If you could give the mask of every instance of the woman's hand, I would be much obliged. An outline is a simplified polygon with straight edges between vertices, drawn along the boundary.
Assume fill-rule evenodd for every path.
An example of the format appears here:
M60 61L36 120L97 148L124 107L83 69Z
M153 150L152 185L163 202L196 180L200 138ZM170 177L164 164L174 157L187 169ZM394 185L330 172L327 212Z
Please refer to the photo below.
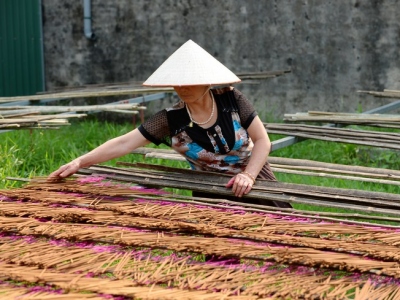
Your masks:
M244 195L248 194L251 190L254 183L254 181L250 176L245 173L239 173L229 180L229 181L226 185L227 188L232 187L232 191L235 195L237 197L241 197Z
M64 178L72 175L78 171L81 168L78 160L74 160L69 163L62 166L57 170L51 173L48 177L49 180L53 180L57 178Z

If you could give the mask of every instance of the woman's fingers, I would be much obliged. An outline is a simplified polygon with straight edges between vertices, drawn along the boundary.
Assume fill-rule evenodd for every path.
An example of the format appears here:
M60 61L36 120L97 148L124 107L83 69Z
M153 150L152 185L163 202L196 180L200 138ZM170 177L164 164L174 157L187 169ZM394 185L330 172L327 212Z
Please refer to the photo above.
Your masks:
M226 185L225 187L227 188L232 187L235 181L235 177L237 176L233 177L232 177Z
M252 180L246 176L245 175L237 174L236 176L229 181L229 183L234 179L232 187L232 190L236 197L241 197L245 194L247 194L251 191L253 184Z
M51 173L48 177L49 180L60 177L63 178L67 177L75 173L80 169L79 164L73 161L69 163L60 167L59 169Z
M244 192L244 194L248 194L251 190L252 188L252 184L250 184L250 186L249 184Z
M49 178L61 177L60 175L67 167L68 166L64 165L62 166L57 170L51 173L48 177Z

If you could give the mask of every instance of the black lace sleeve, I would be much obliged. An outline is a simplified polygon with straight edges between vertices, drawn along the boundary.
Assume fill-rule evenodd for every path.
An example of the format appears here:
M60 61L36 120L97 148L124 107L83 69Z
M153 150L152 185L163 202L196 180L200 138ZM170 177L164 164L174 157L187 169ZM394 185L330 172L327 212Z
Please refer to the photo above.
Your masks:
M138 129L146 139L153 143L157 145L163 143L170 146L169 140L169 132L170 134L169 127L167 117L167 113L165 109L155 114L142 124L140 125Z
M233 92L239 109L239 114L242 125L246 130L250 125L255 117L257 116L257 112L255 110L253 106L250 102L239 90L233 88Z

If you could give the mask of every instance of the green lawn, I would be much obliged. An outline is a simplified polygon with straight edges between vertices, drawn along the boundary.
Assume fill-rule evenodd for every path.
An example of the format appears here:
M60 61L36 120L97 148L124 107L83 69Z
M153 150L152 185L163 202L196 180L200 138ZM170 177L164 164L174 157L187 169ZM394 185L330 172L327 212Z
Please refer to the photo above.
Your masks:
M89 151L109 139L132 130L132 124L118 124L106 122L99 122L92 117L82 121L73 121L71 125L63 127L57 130L18 130L0 134L0 188L10 188L21 184L15 181L5 179L7 177L15 177L28 178L34 176L45 176L56 169L61 165ZM373 148L348 144L335 143L313 140L306 140L297 144L272 152L271 156L306 159L325 162L394 169L400 169L400 153L388 150L378 150ZM335 187L399 193L400 188L396 186L310 176L276 173L278 180L286 182ZM124 161L128 162L143 161L142 156L133 154L104 163L108 165L115 165L116 161ZM187 163L153 159L146 162L164 164L176 167L188 167ZM271 140L276 140L284 136L270 135Z

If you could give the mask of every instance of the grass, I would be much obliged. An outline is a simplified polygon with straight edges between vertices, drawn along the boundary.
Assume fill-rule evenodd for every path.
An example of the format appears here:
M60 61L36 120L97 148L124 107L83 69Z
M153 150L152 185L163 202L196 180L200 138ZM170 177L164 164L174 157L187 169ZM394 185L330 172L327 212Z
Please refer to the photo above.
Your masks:
M82 122L72 122L71 126L63 127L57 130L20 130L12 131L0 134L0 189L16 187L21 184L12 180L7 180L6 177L28 178L34 176L46 176L53 171L62 165L87 152L109 139L132 130L132 124L117 124L105 122L100 122L94 119L89 119ZM104 163L106 165L115 166L117 161L132 162L144 162L143 157L139 155L132 154ZM189 167L185 162L169 162L169 166L182 167ZM158 159L145 160L150 163L165 163L165 161Z
M398 170L400 167L400 152L396 151L352 144L339 143L335 143L317 140L305 140L301 142L278 150L271 153L271 156L301 159L305 159L329 163L334 163L348 165L382 168ZM400 186L341 179L327 178L315 176L309 176L281 173L275 173L278 180L284 182L290 182L300 184L321 186L350 189L391 193L397 194L400 193ZM356 211L325 207L317 207L309 205L299 204L295 204L295 209L326 212L361 213ZM270 135L271 140L275 140L285 137L281 135ZM392 224L391 222L379 221L371 221L369 222L387 224ZM383 216L382 214L372 213L369 215Z
M28 178L35 176L46 176L60 166L89 151L109 139L132 130L132 124L118 124L106 122L100 122L93 118L89 118L83 121L74 121L71 126L63 127L57 130L26 130L12 131L0 134L0 189L17 187L22 183L12 180L7 180L6 177ZM373 167L400 169L400 153L395 151L377 149L370 147L339 143L334 143L315 140L307 140L276 151L270 155L291 158L307 159L324 162ZM394 193L400 193L400 187L396 186L347 180L280 173L275 173L279 181L303 184ZM112 160L103 164L115 166L117 161L132 162L144 162L143 156L131 154L118 159ZM185 168L189 167L187 163L157 159L147 160L145 162ZM284 137L279 135L270 135L271 141ZM319 208L320 211L337 211L336 209L324 208ZM305 205L295 205L300 209L310 209Z
M358 166L382 168L397 170L400 168L400 152L391 150L381 149L377 149L373 147L362 146L353 144L337 143L315 140L306 140L285 148L280 149L271 153L271 156L301 159L305 159L322 162ZM400 193L400 186L387 185L383 184L348 180L319 177L280 173L275 173L279 181L290 182L302 184L314 185L341 188L356 189L383 192L396 193ZM276 140L284 136L271 135L271 140Z

